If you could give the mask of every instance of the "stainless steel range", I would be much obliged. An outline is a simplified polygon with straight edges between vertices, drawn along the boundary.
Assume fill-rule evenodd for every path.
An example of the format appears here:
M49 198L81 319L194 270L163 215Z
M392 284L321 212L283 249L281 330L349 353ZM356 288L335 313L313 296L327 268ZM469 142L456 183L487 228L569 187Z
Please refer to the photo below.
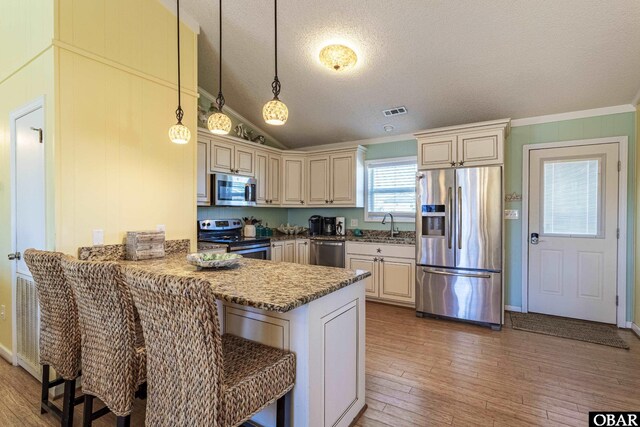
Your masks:
M227 252L239 254L247 258L271 260L271 250L270 239L261 237L253 238L246 238L242 236L242 221L239 219L208 219L208 220L198 220L198 242L209 242L223 244L227 244Z

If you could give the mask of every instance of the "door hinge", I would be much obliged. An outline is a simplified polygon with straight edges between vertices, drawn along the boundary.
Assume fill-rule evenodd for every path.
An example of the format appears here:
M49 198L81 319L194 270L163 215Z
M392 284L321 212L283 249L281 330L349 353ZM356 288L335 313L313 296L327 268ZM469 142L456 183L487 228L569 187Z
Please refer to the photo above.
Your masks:
M622 165L620 159L618 162L618 172L622 171L621 170Z
M616 296L616 306L620 305L619 304L619 296Z
M621 229L617 228L616 233L617 239L621 238L620 237L620 230Z

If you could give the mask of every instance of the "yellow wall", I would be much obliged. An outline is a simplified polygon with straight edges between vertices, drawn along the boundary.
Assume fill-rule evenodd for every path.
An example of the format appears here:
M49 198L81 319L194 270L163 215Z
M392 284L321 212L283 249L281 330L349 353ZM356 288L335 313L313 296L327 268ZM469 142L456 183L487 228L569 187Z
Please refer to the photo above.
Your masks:
M105 244L121 243L126 230L154 229L157 224L166 224L167 239L188 238L195 242L196 201L195 138L187 146L178 146L168 141L167 130L175 122L176 88L175 16L156 0L1 0L0 8L0 182L0 305L6 305L6 321L0 321L0 350L11 351L11 265L4 255L11 251L11 231L9 227L11 200L9 113L41 96L45 96L45 136L47 167L48 248L74 254L79 246L91 244L91 230L98 228L105 230ZM196 135L197 69L197 35L182 24L182 72L184 122Z
M636 260L635 265L635 281L636 279L635 288L634 315L634 322L636 325L640 325L640 263L638 260L640 257L640 173L636 172L636 186L638 193L636 196L636 208L635 212L636 216L636 234L635 257ZM640 104L636 106L636 138L638 143L640 143ZM637 150L636 165L637 163L636 171L640 165L640 150Z
M79 246L92 244L92 229L104 229L105 244L121 243L127 230L154 229L159 223L166 226L167 238L189 238L195 242L196 201L195 190L195 143L197 88L197 36L183 24L181 29L182 81L185 124L191 128L194 139L186 146L175 145L168 140L167 129L175 123L176 93L176 42L175 17L156 0L59 0L58 87L58 108L56 200L56 245L58 250L75 254Z

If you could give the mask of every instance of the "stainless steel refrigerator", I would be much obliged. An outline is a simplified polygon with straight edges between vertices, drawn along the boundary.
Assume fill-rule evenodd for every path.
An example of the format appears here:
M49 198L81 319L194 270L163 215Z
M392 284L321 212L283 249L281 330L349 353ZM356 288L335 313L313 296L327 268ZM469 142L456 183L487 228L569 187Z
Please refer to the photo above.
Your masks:
M495 329L500 327L502 320L502 275L503 191L501 166L431 170L420 171L417 176L416 255L416 309L418 317L427 314L488 324Z

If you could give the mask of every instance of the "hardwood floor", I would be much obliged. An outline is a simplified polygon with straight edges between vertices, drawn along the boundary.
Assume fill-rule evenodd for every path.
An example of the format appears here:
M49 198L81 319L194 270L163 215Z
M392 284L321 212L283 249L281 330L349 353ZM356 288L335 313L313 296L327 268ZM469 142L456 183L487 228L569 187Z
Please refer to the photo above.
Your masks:
M501 426L554 425L586 426L588 410L640 410L640 341L632 332L625 330L619 332L632 348L628 351L587 343L513 330L507 324L500 333L486 328L449 321L416 318L413 310L374 303L367 303L367 410L357 422L358 426L430 426L448 425ZM38 413L39 383L25 371L0 360L0 426L59 426L52 416ZM144 426L144 401L137 401L131 426ZM98 427L115 425L115 418L110 414L93 423ZM76 407L75 425L81 425L82 405Z

